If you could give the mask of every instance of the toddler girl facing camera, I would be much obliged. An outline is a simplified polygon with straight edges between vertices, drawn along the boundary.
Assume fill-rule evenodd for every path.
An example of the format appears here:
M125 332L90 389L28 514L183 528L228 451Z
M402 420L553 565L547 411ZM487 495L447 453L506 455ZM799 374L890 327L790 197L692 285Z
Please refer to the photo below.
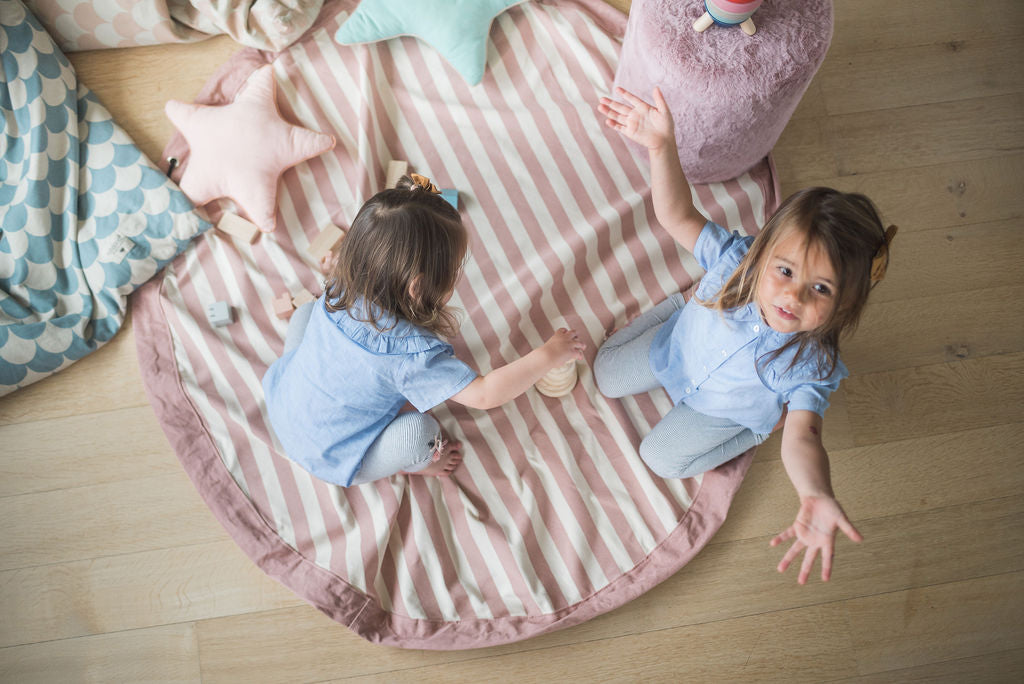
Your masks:
M782 426L781 460L801 500L795 523L772 540L772 545L795 538L779 565L780 573L806 548L798 580L803 585L819 552L822 558L822 580L830 577L835 533L840 529L855 542L862 539L834 497L821 433L828 398L848 372L839 357L839 337L855 327L872 286L884 273L894 229L885 230L872 203L865 196L814 187L797 192L783 203L756 238L739 236L709 222L696 209L676 151L672 117L658 88L653 89L654 106L620 88L621 102L603 97L598 109L607 116L607 125L649 149L652 197L658 221L707 271L689 302L677 293L609 337L599 350L593 367L598 388L607 396L620 397L665 387L675 405L641 442L639 454L656 474L669 478L691 477L721 465L765 440L775 427Z
M299 308L291 318L282 357L271 365L263 379L268 415L274 431L289 458L318 479L342 486L361 484L397 474L449 475L462 460L461 442L444 440L439 423L426 411L449 399L472 408L489 409L516 398L552 369L582 356L584 346L573 331L560 328L546 343L520 358L483 376L453 355L453 348L442 338L456 335L459 321L448 307L467 254L468 237L459 214L424 176L403 177L395 188L379 192L362 206L339 248L322 297Z

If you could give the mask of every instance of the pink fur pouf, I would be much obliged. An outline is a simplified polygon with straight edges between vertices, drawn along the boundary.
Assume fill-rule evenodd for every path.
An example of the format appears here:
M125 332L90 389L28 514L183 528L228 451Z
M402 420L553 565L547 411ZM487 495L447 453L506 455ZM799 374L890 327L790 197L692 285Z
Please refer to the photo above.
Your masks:
M704 0L634 0L631 7L615 83L650 102L652 88L659 85L673 113L681 163L691 183L705 183L736 178L764 158L772 149L825 56L834 29L832 0L765 0L755 14L757 30L751 37L736 27L715 26L703 32L694 31L693 24L705 11Z

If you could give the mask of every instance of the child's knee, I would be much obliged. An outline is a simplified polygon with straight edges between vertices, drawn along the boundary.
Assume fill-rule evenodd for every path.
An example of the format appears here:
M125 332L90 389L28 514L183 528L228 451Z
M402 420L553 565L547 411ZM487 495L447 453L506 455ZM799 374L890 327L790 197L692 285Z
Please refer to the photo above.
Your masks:
M617 382L619 376L615 371L616 365L613 360L612 350L605 344L598 349L593 366L595 382L602 395L612 398L618 398L627 395L622 390L621 383Z
M440 436L440 426L436 419L430 414L412 411L399 414L393 421L390 428L398 439L402 440L408 445L413 445L417 448L426 447Z
M678 448L673 449L671 445L666 444L656 436L652 437L653 432L641 441L638 452L641 458L650 470L660 477L667 479L679 478L680 462L684 456Z
M693 453L685 447L685 443L677 439L673 440L668 440L656 432L652 432L640 443L639 454L650 470L660 477L667 479L678 479L694 477L714 468L717 464L709 464L708 459L704 458L705 454Z

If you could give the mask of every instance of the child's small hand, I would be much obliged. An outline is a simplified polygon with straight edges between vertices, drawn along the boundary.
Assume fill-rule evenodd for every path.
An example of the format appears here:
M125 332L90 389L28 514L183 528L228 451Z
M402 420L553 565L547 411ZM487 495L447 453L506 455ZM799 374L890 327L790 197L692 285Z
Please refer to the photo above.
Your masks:
M835 536L838 530L842 530L853 542L860 542L863 538L850 522L839 504L834 498L826 496L806 496L801 501L801 506L793 524L770 541L771 546L776 546L786 540L796 538L777 567L779 572L784 572L801 551L806 550L797 580L802 586L806 582L817 554L821 552L821 576L823 581L828 581L831 573Z
M551 368L563 365L574 359L582 359L585 346L579 339L578 335L573 329L561 328L543 345L549 356Z
M623 97L624 102L602 97L597 110L606 115L606 125L616 130L626 137L650 149L657 149L668 143L675 144L673 120L667 104L659 88L655 87L653 91L654 106L622 88L617 88L616 92Z

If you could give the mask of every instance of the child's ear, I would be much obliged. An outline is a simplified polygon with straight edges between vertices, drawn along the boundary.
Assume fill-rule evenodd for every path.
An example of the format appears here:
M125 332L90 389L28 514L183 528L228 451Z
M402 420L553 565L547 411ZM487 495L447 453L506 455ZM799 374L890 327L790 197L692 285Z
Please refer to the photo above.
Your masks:
M408 294L413 301L419 302L421 295L423 274L418 274L410 280L408 288Z

